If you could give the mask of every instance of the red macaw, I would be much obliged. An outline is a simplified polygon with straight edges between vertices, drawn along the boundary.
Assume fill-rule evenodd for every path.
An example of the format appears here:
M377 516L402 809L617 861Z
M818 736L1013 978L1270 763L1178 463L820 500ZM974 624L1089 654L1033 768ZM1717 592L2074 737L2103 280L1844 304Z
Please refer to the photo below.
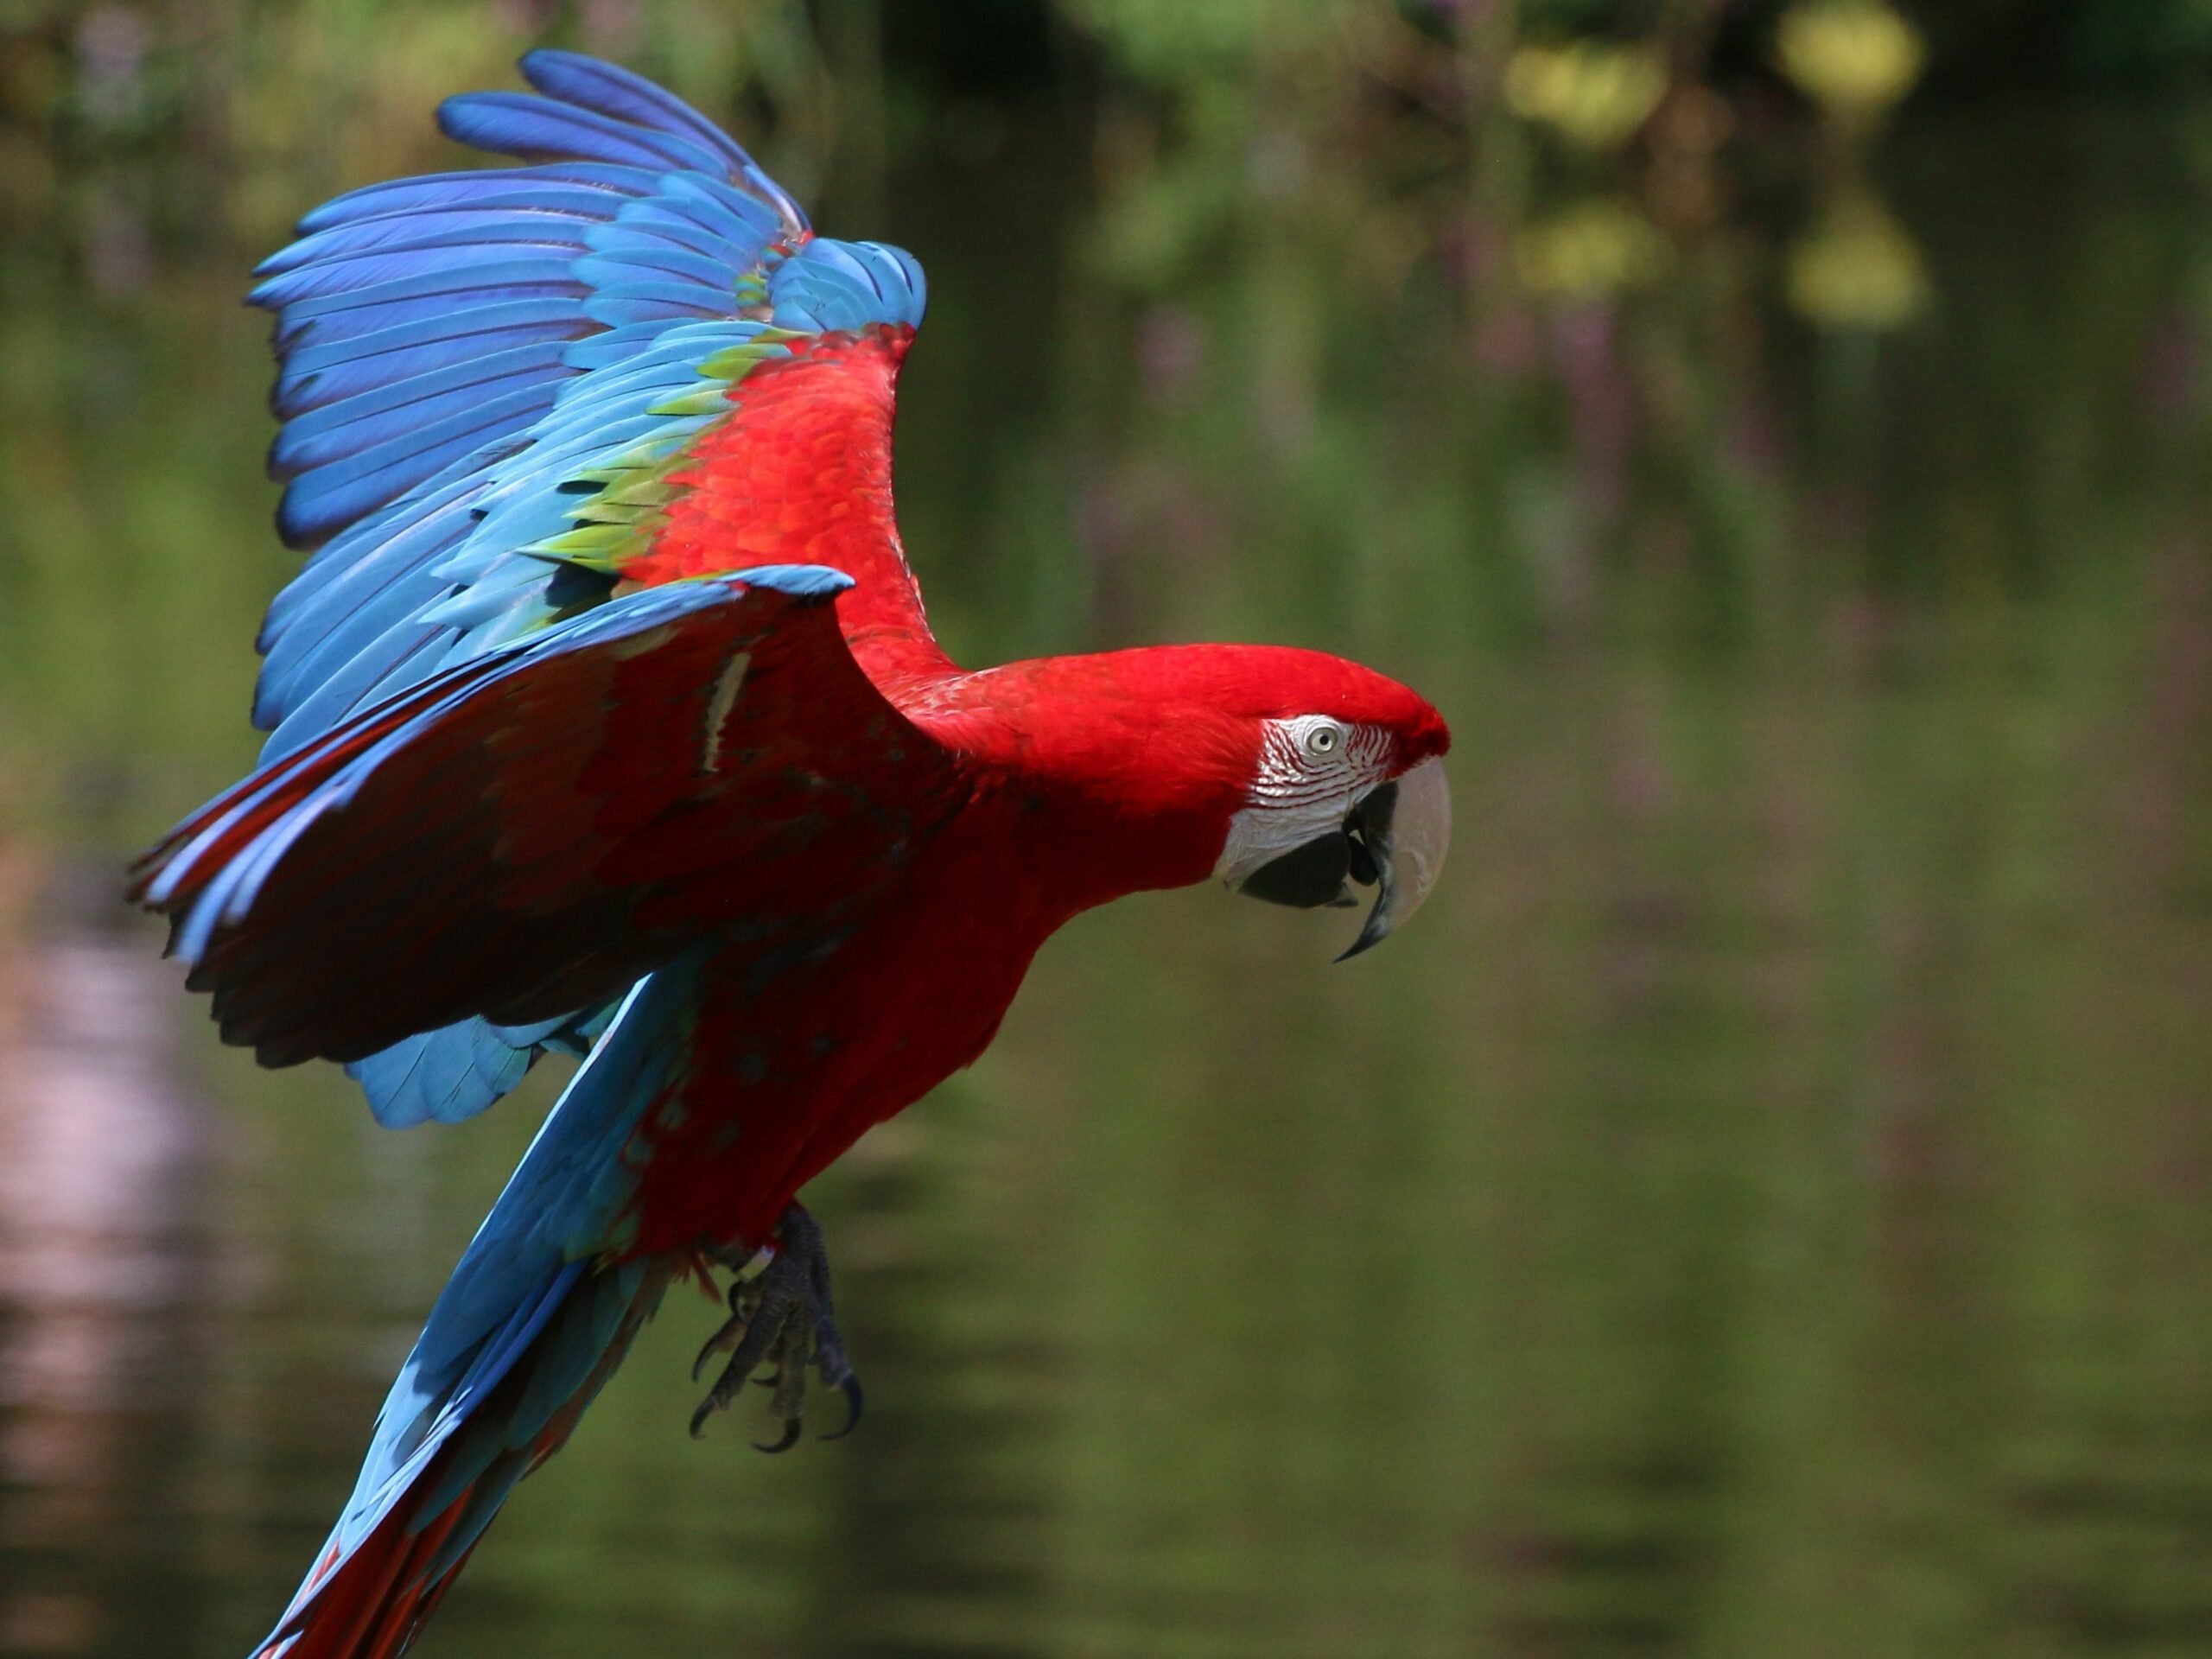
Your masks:
M982 1053L1044 939L1080 911L1128 893L1206 880L1292 906L1352 905L1355 882L1377 890L1357 952L1414 912L1439 874L1448 835L1445 722L1411 690L1329 655L1263 646L1159 647L961 671L932 639L893 521L890 444L895 381L924 307L920 270L897 249L816 238L798 207L724 134L652 83L588 58L536 51L521 62L537 94L473 93L442 106L447 134L526 164L371 185L310 213L251 296L276 315L281 531L312 556L268 613L256 721L273 729L258 772L179 825L139 865L134 896L172 918L172 943L230 1040L276 1066L320 1058L347 1063L385 1123L461 1118L496 1100L549 1047L587 1056L440 1296L382 1411L357 1488L263 1656L383 1659L405 1648L517 1480L560 1446L672 1279L733 1269L729 1318L700 1357L729 1356L692 1427L772 1365L779 1450L798 1434L808 1369L861 1402L835 1323L821 1236L794 1195L859 1136Z

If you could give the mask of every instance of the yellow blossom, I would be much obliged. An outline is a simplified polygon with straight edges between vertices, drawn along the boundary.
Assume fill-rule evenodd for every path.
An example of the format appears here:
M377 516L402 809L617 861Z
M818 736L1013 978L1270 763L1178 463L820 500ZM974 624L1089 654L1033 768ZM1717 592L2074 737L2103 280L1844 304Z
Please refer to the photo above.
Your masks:
M1782 70L1807 96L1836 118L1859 125L1871 122L1902 98L1917 79L1925 62L1926 45L1914 25L1882 0L1805 0L1783 15L1777 29L1776 51Z
M1631 137L1655 110L1668 88L1668 73L1656 53L1643 48L1580 42L1559 47L1526 45L1514 51L1504 73L1503 94L1508 107L1522 118L1554 127L1572 141L1593 149L1611 149Z
M1786 276L1791 307L1808 320L1823 326L1881 330L1899 327L1925 309L1931 289L1919 251L1905 230L1869 196L1853 194L1833 207L1789 251Z
M1591 200L1519 231L1513 244L1516 268L1522 285L1531 292L1592 299L1637 284L1655 276L1666 264L1669 250L1658 231L1630 206L1614 200Z

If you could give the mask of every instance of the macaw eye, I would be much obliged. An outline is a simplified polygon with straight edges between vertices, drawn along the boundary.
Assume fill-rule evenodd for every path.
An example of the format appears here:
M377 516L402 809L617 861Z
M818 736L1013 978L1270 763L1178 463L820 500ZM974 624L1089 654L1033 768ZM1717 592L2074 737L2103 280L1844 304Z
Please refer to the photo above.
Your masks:
M1332 721L1322 721L1309 728L1303 738L1303 747L1308 755L1317 760L1325 760L1336 754L1341 747L1344 734L1342 728Z

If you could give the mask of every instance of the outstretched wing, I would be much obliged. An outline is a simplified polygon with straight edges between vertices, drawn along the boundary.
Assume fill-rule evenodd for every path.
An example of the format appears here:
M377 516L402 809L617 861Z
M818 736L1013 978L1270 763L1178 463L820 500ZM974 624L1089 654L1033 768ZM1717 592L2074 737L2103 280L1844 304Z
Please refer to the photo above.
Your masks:
M306 217L298 241L265 262L251 301L276 313L278 433L270 467L286 483L279 527L291 543L315 550L265 619L255 721L273 731L264 759L293 753L361 709L638 584L765 563L824 563L861 579L842 619L864 666L879 677L943 668L897 537L891 501L890 442L896 373L924 308L919 267L899 250L814 237L800 208L732 142L680 100L627 72L574 54L539 50L521 61L538 95L480 92L448 99L439 116L448 136L527 164L396 181L351 192ZM356 1068L385 1121L466 1116L513 1084L539 1043L583 1041L594 1017L587 1008L531 1030L495 1029L481 1021L417 1036Z
M448 99L439 120L450 137L532 164L385 182L340 197L302 220L302 238L264 264L251 301L276 314L274 472L287 482L278 522L288 541L316 551L268 614L256 715L282 753L374 697L604 596L619 579L645 582L756 563L835 562L862 582L852 625L919 642L929 637L892 523L888 466L893 385L924 304L919 267L896 249L815 238L797 206L705 119L642 79L588 59L541 50L523 59L523 72L545 95L477 93Z
M407 1035L474 1017L521 1027L606 1000L709 936L787 950L793 931L817 939L898 873L957 801L957 763L889 705L853 661L829 601L850 579L819 567L760 567L747 573L648 588L448 668L274 761L179 826L141 862L132 896L173 918L173 947L213 1001L226 1040L254 1046L264 1064L361 1058Z

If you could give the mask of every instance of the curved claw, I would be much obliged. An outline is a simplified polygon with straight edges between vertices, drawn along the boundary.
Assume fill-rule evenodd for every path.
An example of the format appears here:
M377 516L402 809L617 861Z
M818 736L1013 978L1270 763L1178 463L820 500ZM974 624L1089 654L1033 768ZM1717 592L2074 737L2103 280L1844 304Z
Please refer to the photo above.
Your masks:
M696 1382L699 1381L710 1358L721 1350L721 1336L718 1333L704 1344L694 1362L690 1374L691 1382Z
M766 1454L778 1454L786 1451L795 1445L803 1429L800 1419L794 1418L785 1421L779 1438L773 1443L751 1442L755 1449Z
M691 1380L695 1382L699 1380L709 1360L718 1354L733 1352L741 1342L750 1326L742 1316L734 1314L704 1344L695 1359L691 1370Z
M845 1396L849 1409L848 1421L840 1429L817 1437L823 1441L830 1441L842 1439L858 1427L863 1413L864 1397L861 1383L856 1375L848 1373L835 1384Z
M845 1395L849 1412L843 1427L820 1438L837 1440L852 1432L861 1418L863 1402L835 1322L829 1271L819 1229L803 1208L793 1205L778 1224L779 1247L756 1250L740 1270L743 1276L725 1294L731 1315L702 1349L692 1368L696 1381L715 1354L728 1356L719 1379L691 1419L692 1435L701 1438L709 1415L730 1408L749 1382L772 1391L770 1415L780 1426L773 1442L753 1442L764 1454L783 1453L802 1437L807 1370L818 1370L824 1384L837 1387ZM709 1253L710 1259L729 1267L728 1253Z

